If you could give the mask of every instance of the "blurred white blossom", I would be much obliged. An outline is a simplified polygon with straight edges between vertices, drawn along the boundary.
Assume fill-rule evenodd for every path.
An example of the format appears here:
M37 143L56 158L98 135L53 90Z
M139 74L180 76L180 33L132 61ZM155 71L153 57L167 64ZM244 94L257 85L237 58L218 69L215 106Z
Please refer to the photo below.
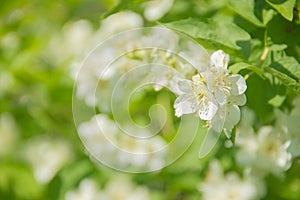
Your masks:
M100 27L96 31L90 22L86 20L80 19L82 20L68 22L63 26L62 31L53 36L50 41L45 56L50 60L56 64L61 64L67 61L74 61L77 63L85 57L89 51L90 51L94 48L99 44L114 35L120 32L136 28L142 27L143 23L143 19L140 15L130 11L124 11L112 15L101 21ZM73 71L73 75L75 78L79 68L74 65Z
M143 17L138 14L131 11L122 11L109 16L105 19L101 21L101 25L100 29L97 30L95 34L95 38L107 39L115 34L120 33L120 32L136 28L139 28L143 26Z
M114 177L106 184L105 188L101 189L97 183L93 180L87 178L81 181L78 188L74 190L68 191L65 196L65 200L148 200L150 194L147 188L140 186L136 186L128 177L122 176Z
M91 179L85 179L80 182L79 187L75 190L68 191L65 195L65 199L68 200L100 200L101 198L101 193L99 187L95 181Z
M150 192L146 187L140 186L136 186L128 177L122 176L118 176L120 177L115 177L110 180L103 191L103 194L107 197L102 199L105 200L103 199L111 200L146 200L150 199Z
M45 184L49 182L62 167L72 160L73 154L72 149L69 143L64 140L55 138L46 137L38 137L30 139L27 144L24 151L24 156L26 160L30 163L33 169L36 180L43 184Z
M126 170L127 167L132 166L142 167L149 170L152 169L158 169L164 165L164 157L166 152L161 150L166 144L164 140L159 136L157 136L145 139L139 139L129 136L124 133L120 131L116 124L105 115L103 114L98 114L89 121L80 124L78 130L80 136L89 152L94 158L107 164L116 164L123 169Z
M263 126L256 133L251 129L237 129L237 135L236 144L239 148L236 155L236 159L238 163L244 166L250 167L253 171L253 172L260 176L263 176L269 173L272 173L276 175L280 175L291 166L291 161L292 157L288 149L290 141L283 138L283 133L279 130L274 127L270 126Z
M174 0L151 0L147 2L146 1L145 6L144 15L147 20L151 21L155 21L159 19L165 15L171 8L174 2Z
M256 184L258 183L247 177L242 179L236 172L229 172L224 174L222 167L216 159L210 162L208 173L206 173L205 180L199 185L199 189L203 196L203 200L210 200L214 199L223 200L247 200L256 199L259 194Z
M294 156L292 157L296 157L300 156L300 105L300 97L298 97L294 99L293 104L293 108L290 113L285 113L278 110L276 110L275 114L278 119L276 125L285 133L284 136L285 136L288 141L289 139L291 143L288 148L289 152Z

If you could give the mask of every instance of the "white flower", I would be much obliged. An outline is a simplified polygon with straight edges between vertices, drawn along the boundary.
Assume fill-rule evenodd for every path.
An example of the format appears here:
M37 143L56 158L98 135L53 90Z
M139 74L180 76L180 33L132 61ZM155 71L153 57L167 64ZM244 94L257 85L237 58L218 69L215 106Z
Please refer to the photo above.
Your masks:
M145 2L145 7L144 14L145 18L150 21L154 21L159 19L165 15L171 8L173 4L174 0L152 0L146 3Z
M175 115L179 117L184 114L186 114L197 113L200 118L204 120L211 120L217 111L218 107L217 103L214 98L212 94L209 91L206 86L202 81L200 75L195 75L192 82L187 80L179 82L179 87L184 93L177 98L174 104L175 111Z
M146 200L150 199L150 194L149 190L145 187L141 186L136 186L128 177L124 176L120 176L114 178L110 180L103 191L104 194L106 194L108 200Z
M204 72L203 73L207 83L208 88L214 95L216 99L220 105L224 105L227 101L227 97L233 95L235 96L243 94L246 90L247 87L244 79L241 75L237 74L230 74L230 71L227 69L229 60L229 56L222 51L218 50L211 55L210 68Z
M213 199L224 200L247 200L256 199L258 194L258 190L256 187L256 182L249 179L241 179L237 173L233 172L229 172L225 175L218 161L215 160L210 163L209 167L209 171L207 172L205 180L199 185L199 189L203 196L203 200L209 200Z
M68 191L65 195L65 200L148 200L150 195L149 191L146 187L138 186L132 183L130 179L126 176L121 176L117 177L113 177L106 185L102 190L94 179L87 178L81 181L78 188L73 190Z
M218 111L215 115L211 121L211 126L218 132L219 132L223 129L224 129L226 133L227 131L232 129L239 122L240 118L240 110L238 106L243 106L246 102L246 96L243 94L236 96L228 96L227 99L227 103L224 105L219 105L219 107Z
M176 100L174 104L175 112L176 116L180 116L184 114L188 114L197 112L198 116L203 120L207 120L208 125L218 132L222 132L222 129L226 130L230 130L240 121L240 111L239 106L246 104L246 98L244 94L247 87L244 78L238 74L230 74L230 71L227 69L229 60L229 56L219 49L211 55L210 62L210 67L208 67L203 71L199 71L198 75L193 76L192 81L181 81L179 84L179 88L182 92ZM200 69L203 70L204 66Z
M73 156L72 151L70 144L63 140L59 139L55 139L47 137L40 137L29 140L26 148L24 152L25 159L32 165L34 172L35 178L41 183L48 183L62 167L66 164L71 160Z
M115 66L121 63L120 61L107 69L106 68L112 61L126 51L131 51L135 49L135 40L138 36L134 34L128 34L121 38L117 37L116 36L113 42L108 43L100 49L99 48L91 54L85 62L83 67L79 64L73 64L72 74L73 78L77 80L77 87L76 94L79 99L84 99L87 105L92 106L99 105L105 111L110 110L107 107L109 100L99 100L95 90L97 87L99 80L107 81L114 76L115 72L119 70L120 66ZM76 36L80 39L72 42L78 46L82 46L79 50L82 56L88 50L90 50L100 43L106 40L112 36L118 33L136 28L142 27L143 23L143 20L141 16L135 13L128 11L124 11L112 15L101 22L101 28L93 32L80 30L87 26L86 22L80 21L75 24L75 28L71 27L71 31L67 31L65 35L74 34L76 35L71 37L72 38ZM123 69L129 66L134 66L134 63L128 62L129 58L124 64L123 60L121 66ZM73 45L65 45L72 49ZM106 97L110 95L102 95ZM82 40L86 41L83 44Z
M113 167L117 167L126 171L130 167L138 167L139 169L150 170L156 170L162 167L166 161L164 160L166 151L163 149L166 145L165 141L159 136L157 136L145 139L140 139L126 135L126 133L121 132L115 123L103 114L98 114L89 121L80 124L78 130L79 134L90 154L98 160ZM145 133L139 133L136 135L148 135Z
M105 115L100 114L91 118L91 120L87 122L81 123L78 128L78 132L80 137L83 141L86 146L87 149L92 152L94 156L98 156L103 154L106 155L111 153L115 151L115 147L110 143L115 141L114 140L119 131L116 125Z
M90 179L85 179L80 182L79 187L78 189L69 191L65 194L65 199L68 200L100 200L104 198L101 198L101 192L98 185L97 184L94 180Z
M139 28L143 26L143 17L138 14L131 11L123 11L114 14L101 21L101 25L100 29L96 31L95 35L95 39L96 41L98 37L98 41L99 43L99 38L106 39L110 37L115 34L120 33L120 32L136 28Z
M289 114L284 113L278 110L276 110L277 122L277 126L279 126L285 134L286 139L291 141L291 143L288 149L294 157L296 157L300 156L300 105L300 97L298 97L294 99L293 104L294 107Z
M291 154L287 151L290 144L290 140L284 140L281 135L281 134L276 128L269 126L265 126L260 128L256 135L252 129L244 130L237 130L238 135L236 143L239 148L236 157L237 161L242 165L251 167L253 171L259 175L263 176L269 173L272 173L276 175L280 175L284 171L288 169L291 165Z

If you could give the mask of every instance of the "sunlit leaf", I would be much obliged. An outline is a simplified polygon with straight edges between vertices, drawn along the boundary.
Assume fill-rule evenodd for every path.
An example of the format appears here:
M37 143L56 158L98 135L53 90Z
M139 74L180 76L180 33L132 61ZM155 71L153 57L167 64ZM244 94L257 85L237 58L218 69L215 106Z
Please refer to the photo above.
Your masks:
M285 100L287 98L284 96L277 95L275 96L267 102L269 103L269 104L275 107L280 107Z
M275 62L271 64L271 68L272 67L281 72L297 80L298 82L300 79L300 65L295 58L291 57L285 57L281 59L280 59Z
M262 27L264 26L260 19L258 19L254 12L255 10L255 4L254 0L231 0L228 2L228 6L238 14L250 22L257 26Z
M276 10L285 18L290 21L292 21L293 17L293 10L296 0L266 0L266 2Z
M258 75L264 79L262 70L259 67L245 63L236 63L234 64L230 66L229 65L229 70L233 73L235 74L238 73L242 70L246 69L254 72Z
M277 78L287 87L293 90L298 92L299 94L300 92L300 83L298 82L294 79L283 73L279 71L274 68L270 67L264 69L267 71Z
M230 53L236 54L241 56L243 51L247 51L250 46L249 41L251 36L247 32L239 27L233 23L229 23L220 21L216 21L211 19L195 19L189 18L191 19L180 20L169 23L163 24L167 27L184 33L198 40L202 45L217 49L222 49L226 50Z

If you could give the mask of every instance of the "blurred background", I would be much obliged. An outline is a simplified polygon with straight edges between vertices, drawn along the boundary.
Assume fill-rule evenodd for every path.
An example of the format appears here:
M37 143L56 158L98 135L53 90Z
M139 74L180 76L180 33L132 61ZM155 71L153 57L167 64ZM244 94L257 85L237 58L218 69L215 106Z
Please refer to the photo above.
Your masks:
M130 28L157 25L156 19L165 22L192 17L199 17L232 20L245 26L254 38L256 33L262 38L261 29L257 33L251 25L235 15L232 9L225 8L226 1L195 0L191 1L179 0L163 0L150 4L145 1L124 1L123 7L131 3L131 11L125 11L120 15L116 13L124 9L116 6L117 2L113 0L88 0L84 1L76 0L46 0L42 1L32 0L0 0L0 200L33 200L37 199L50 200L65 199L69 200L124 199L179 199L247 199L300 199L300 168L299 155L293 156L293 161L283 141L273 140L279 149L273 157L266 154L259 159L267 164L263 166L255 166L255 173L247 168L248 163L241 158L250 155L251 148L261 141L273 141L266 136L256 140L254 135L268 135L270 130L257 131L259 126L275 119L271 105L260 105L261 97L249 104L250 108L243 109L245 120L241 128L249 129L248 125L253 123L258 134L250 133L250 140L246 137L235 147L222 135L220 143L210 156L202 160L197 159L199 144L196 140L186 154L174 164L158 172L141 174L125 174L95 163L88 155L79 137L74 123L72 111L72 100L74 80L78 67L90 50L99 42L116 32ZM157 96L153 95L148 104L159 102L169 107L169 112L174 116L172 108L175 96L163 90ZM248 80L250 85L268 88L270 85L264 83L256 74ZM300 106L299 101L292 104L292 99L297 95L291 94L288 105ZM173 125L167 131L172 132L179 120L173 117ZM250 90L248 94L255 100L255 89ZM115 14L102 21L104 15ZM137 101L142 107L146 106L141 101ZM277 91L282 91L282 86L278 86ZM151 95L154 91L145 91ZM299 119L297 114L294 123ZM296 51L290 54L298 55ZM118 26L125 26L118 30Z

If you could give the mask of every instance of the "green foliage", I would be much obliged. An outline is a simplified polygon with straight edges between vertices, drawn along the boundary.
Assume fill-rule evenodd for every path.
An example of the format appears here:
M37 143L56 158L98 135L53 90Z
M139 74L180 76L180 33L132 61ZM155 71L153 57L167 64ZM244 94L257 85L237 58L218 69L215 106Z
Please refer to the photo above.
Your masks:
M33 175L31 170L25 165L14 163L1 163L0 166L0 198L3 199L38 199L40 198L43 191L43 187L38 184Z
M229 70L233 73L235 74L240 72L242 70L246 69L254 72L262 78L264 79L263 74L263 73L262 69L256 66L245 63L236 63L234 64L230 66L229 65Z
M116 4L114 0L96 1L80 1L76 0L58 1L47 0L43 1L2 0L0 6L0 114L9 113L14 117L19 139L13 143L13 151L3 157L0 156L0 199L32 200L39 199L59 200L65 198L65 193L78 187L80 181L87 177L92 177L103 187L112 175L119 176L118 172L103 167L98 169L90 159L84 155L85 149L76 132L72 114L72 103L73 81L70 75L71 67L74 60L78 61L81 58L69 56L63 42L56 46L52 46L57 38L64 38L68 23L83 19L91 23L93 32L99 27L102 19L121 11L130 10L142 15L146 0L121 0ZM224 0L220 1L210 0L176 0L170 11L159 20L159 24L190 36L210 52L221 49L230 55L231 61L229 69L234 74L241 73L247 81L247 107L253 111L255 116L253 129L258 129L261 125L272 124L276 121L273 108L286 112L291 110L293 98L300 95L300 1L292 0ZM233 170L243 173L233 159L237 149L224 147L227 138L222 136L219 143L209 156L202 160L198 160L199 147L203 139L205 127L198 134L195 141L185 154L174 164L156 173L130 175L135 183L148 187L155 199L201 199L197 185L204 180L208 164L213 158L219 159L228 171ZM33 167L25 161L22 155L25 144L30 144L31 139L42 135L63 139L70 142L75 157L72 162L63 166L49 182L42 184L36 180ZM279 179L271 175L264 180L267 185L268 193L264 199L300 199L299 159L295 159L290 170L285 173L285 179ZM152 90L130 105L130 111L134 120L142 125L149 121L149 117L139 111L140 107L148 108L150 103L156 102L158 98ZM172 124L163 133L168 141L174 137L167 134L174 129L172 122L178 123L179 119L175 118L172 106L175 97L166 91L159 93L170 98L165 103L168 107L168 124ZM231 134L230 140L234 144L238 136L235 127ZM0 141L3 133L0 129ZM146 25L151 24L144 19Z
M255 25L259 27L263 27L265 24L256 16L255 9L255 1L253 0L230 0L228 3L228 5L231 9L244 18Z
M185 19L187 20L182 20L168 23L163 25L169 28L185 33L198 41L203 45L210 48L227 50L229 53L239 55L241 51L244 52L249 46L250 35L245 31L236 25L232 23L223 22L211 19Z
M293 11L295 4L296 0L266 0L266 2L276 10L285 18L290 21L292 21L293 17Z

